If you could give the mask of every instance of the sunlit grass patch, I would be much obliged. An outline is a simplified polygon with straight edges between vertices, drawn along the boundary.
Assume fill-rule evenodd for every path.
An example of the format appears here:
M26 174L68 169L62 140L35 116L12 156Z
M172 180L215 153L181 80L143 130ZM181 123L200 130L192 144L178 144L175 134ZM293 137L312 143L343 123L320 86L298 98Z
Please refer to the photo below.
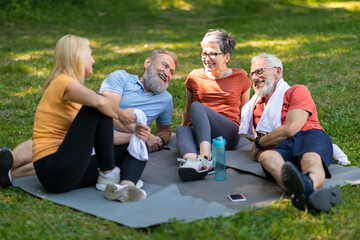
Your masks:
M22 97L24 97L29 94L37 94L41 92L42 91L41 88L35 87L31 87L29 88L24 90L20 92L14 93L13 96Z
M209 28L224 28L232 32L238 43L228 66L249 71L251 58L263 51L278 55L284 65L284 77L291 85L303 84L308 87L316 104L321 124L334 142L344 150L353 166L360 166L360 131L359 124L360 72L359 15L358 2L336 2L297 0L246 0L242 1L232 0L187 1L183 0L133 1L119 0L93 1L47 1L29 0L16 10L0 8L0 147L5 145L12 148L32 135L33 117L41 95L41 87L51 71L53 50L58 39L69 32L89 38L95 60L94 75L86 78L86 86L98 92L101 82L113 71L121 69L141 76L145 59L155 48L167 48L174 51L179 56L179 65L168 90L173 96L174 108L171 124L173 133L180 124L186 101L185 79L192 69L202 67L200 56L200 41ZM356 239L360 236L359 217L360 206L358 199L360 187L342 186L343 200L341 205L333 208L327 213L302 212L294 208L290 201L280 200L260 209L248 208L230 217L205 219L187 224L180 221L139 230L127 227L58 205L48 201L35 198L17 188L0 189L0 239L94 239L250 239ZM21 5L22 1L15 0L10 2ZM36 8L38 2L41 9Z
M320 4L315 4L313 5L325 8L335 8L333 9L341 8L345 9L349 11L360 11L360 2L358 1L354 1L340 2L336 2L337 1L333 2Z
M157 0L156 3L160 8L160 9L175 8L177 9L189 11L190 10L193 8L193 5L189 2L182 0L175 0L171 1L165 0Z

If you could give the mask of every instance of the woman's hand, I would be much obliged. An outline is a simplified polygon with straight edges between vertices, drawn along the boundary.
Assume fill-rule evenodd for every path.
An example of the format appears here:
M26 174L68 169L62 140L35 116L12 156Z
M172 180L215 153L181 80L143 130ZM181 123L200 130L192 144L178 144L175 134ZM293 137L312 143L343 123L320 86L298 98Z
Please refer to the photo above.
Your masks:
M141 139L145 142L147 142L149 138L151 133L151 129L147 126L142 124L138 124L135 128L135 135Z

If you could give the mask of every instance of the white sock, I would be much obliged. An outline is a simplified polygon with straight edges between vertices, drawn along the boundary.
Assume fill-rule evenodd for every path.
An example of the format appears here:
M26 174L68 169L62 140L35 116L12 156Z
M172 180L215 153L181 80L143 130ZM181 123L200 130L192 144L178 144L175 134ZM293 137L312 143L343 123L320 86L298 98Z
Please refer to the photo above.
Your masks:
M342 157L347 157L343 151L335 144L333 144L333 157L335 160L339 160Z
M336 159L339 163L339 164L343 165L347 165L351 163L348 159L347 155L335 144L333 144L333 157L335 161Z
M116 169L119 167L115 167L114 169L109 172L105 174L105 173L100 172L100 175L101 173L103 177L111 177L115 175L116 173Z

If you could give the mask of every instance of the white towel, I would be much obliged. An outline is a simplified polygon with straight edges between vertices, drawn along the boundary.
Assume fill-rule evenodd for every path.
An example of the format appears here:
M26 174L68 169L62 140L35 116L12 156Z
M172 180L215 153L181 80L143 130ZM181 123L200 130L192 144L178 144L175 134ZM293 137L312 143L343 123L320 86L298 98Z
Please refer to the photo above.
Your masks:
M257 126L256 131L260 133L266 134L277 128L281 126L281 114L283 102L284 93L291 87L281 78L277 84L276 89L274 93L269 100L265 108L261 118ZM253 139L255 135L253 127L253 112L256 104L261 98L255 94L242 108L241 121L238 134L244 134ZM351 163L348 159L347 155L335 144L333 144L333 157L339 164L343 165L347 165Z
M252 138L254 138L255 135L253 129L253 111L255 107L256 104L260 98L255 93L252 98L244 105L241 111L241 120L238 134L244 134Z
M146 161L149 159L148 156L148 152L146 144L143 140L138 137L134 134L130 137L130 142L127 149L130 155L137 159L142 161ZM146 125L147 121L147 118L143 111L142 111L138 109L134 109L134 114L136 115L136 119L135 124L136 126L141 123L141 124Z
M285 92L291 87L284 81L282 77L277 83L275 91L271 97L266 105L263 113L257 126L256 131L263 134L266 134L277 128L281 126L281 112L283 103L283 99ZM239 134L245 134L248 136L254 138L255 134L253 130L253 112L256 104L260 98L258 95L254 94L250 101L243 106L241 117L241 121L239 129Z

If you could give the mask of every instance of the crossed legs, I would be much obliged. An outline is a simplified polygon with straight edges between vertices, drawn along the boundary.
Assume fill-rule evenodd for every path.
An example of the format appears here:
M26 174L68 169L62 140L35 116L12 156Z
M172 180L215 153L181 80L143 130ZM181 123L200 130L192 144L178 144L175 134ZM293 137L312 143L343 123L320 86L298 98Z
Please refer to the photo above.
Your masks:
M199 149L200 154L205 155L208 159L212 159L211 146L211 139L222 136L226 139L226 150L234 150L238 142L238 125L228 118L216 112L210 108L198 102L193 102L190 109L190 114L193 127L183 126L179 126L176 131L179 152L181 157L184 159L190 159L196 161L197 157L197 150Z

